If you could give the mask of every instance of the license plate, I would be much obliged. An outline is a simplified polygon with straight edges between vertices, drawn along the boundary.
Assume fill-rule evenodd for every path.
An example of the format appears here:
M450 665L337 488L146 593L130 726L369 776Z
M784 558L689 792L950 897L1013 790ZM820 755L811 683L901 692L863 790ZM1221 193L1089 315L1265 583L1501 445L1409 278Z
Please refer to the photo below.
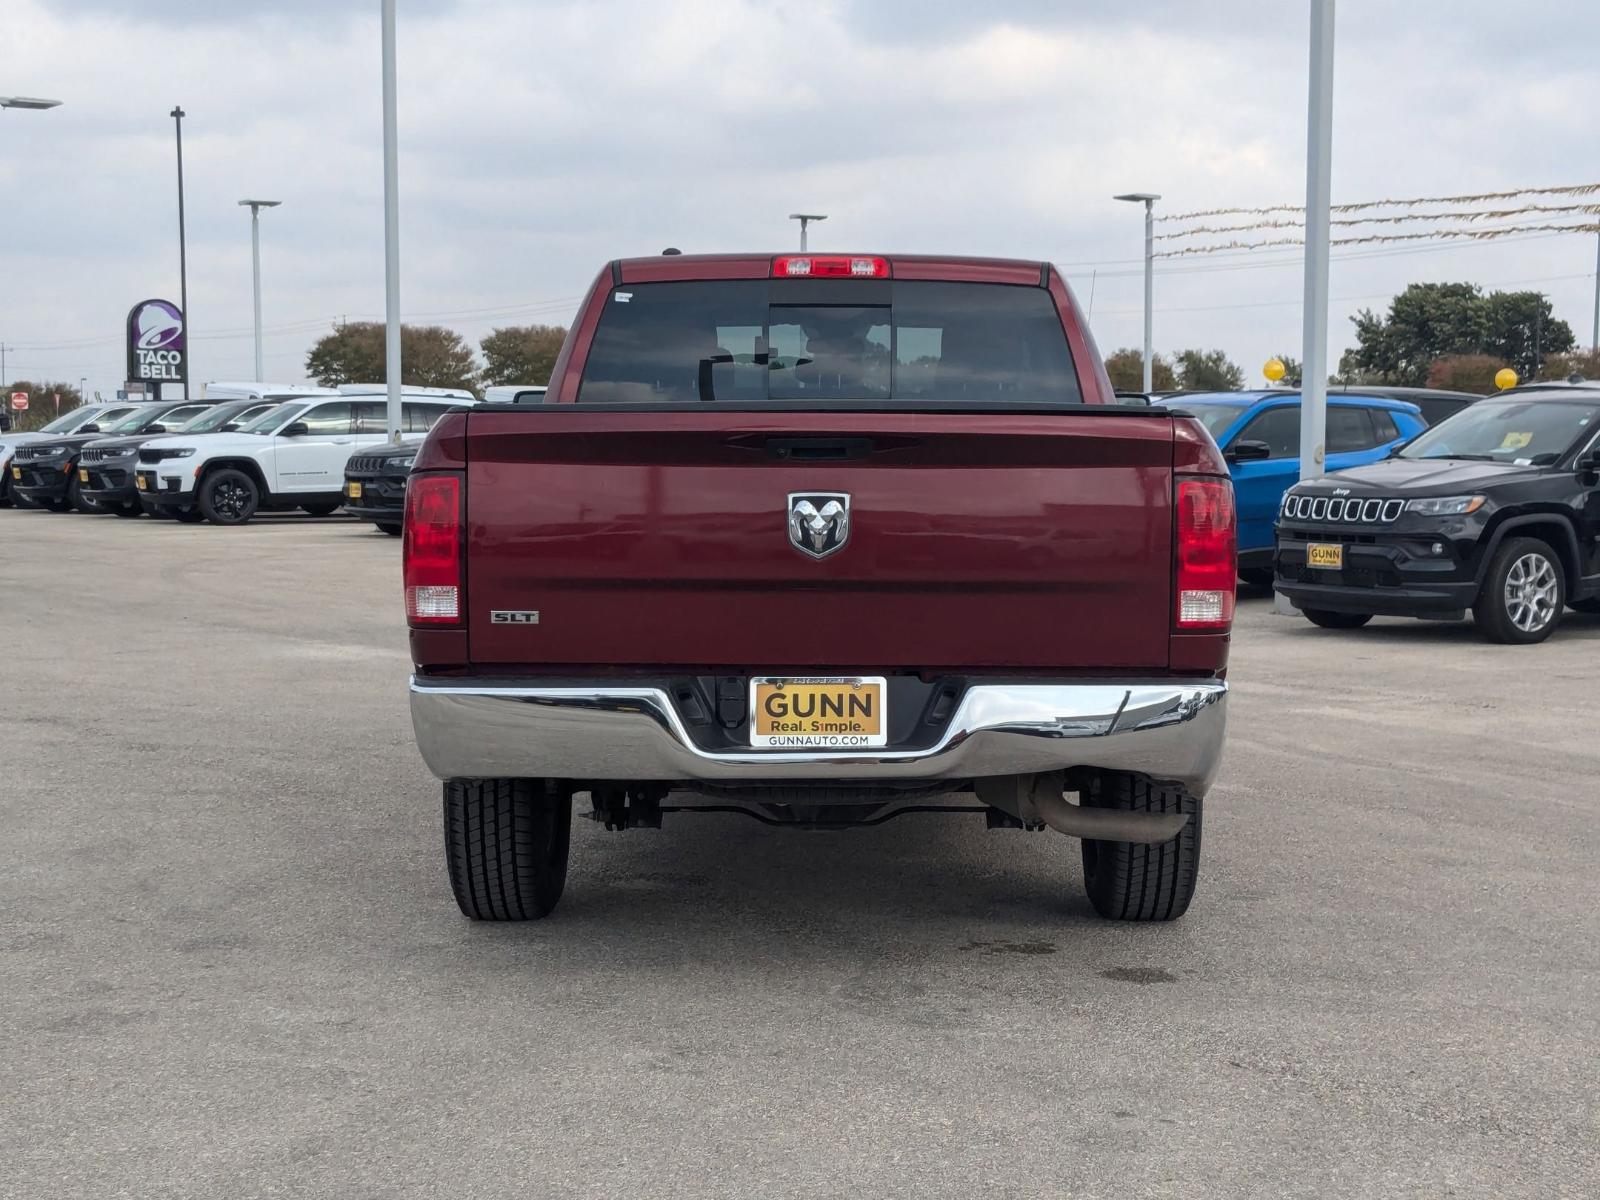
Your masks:
M1314 568L1341 569L1343 560L1343 544L1326 544L1312 543L1307 546L1307 565Z
M346 490L347 499L358 500L362 497L363 485L359 482L352 481L347 483Z
M89 474L87 470L80 468L78 473L80 482L87 484L89 481Z
M887 745L886 680L882 677L781 678L768 677L751 680L751 744L755 747L801 749L844 749L878 747Z
M136 489L142 491L149 489L149 480L147 476L139 472L135 477L135 481Z
M20 468L13 467L12 472L13 478L21 480L22 476L22 472Z

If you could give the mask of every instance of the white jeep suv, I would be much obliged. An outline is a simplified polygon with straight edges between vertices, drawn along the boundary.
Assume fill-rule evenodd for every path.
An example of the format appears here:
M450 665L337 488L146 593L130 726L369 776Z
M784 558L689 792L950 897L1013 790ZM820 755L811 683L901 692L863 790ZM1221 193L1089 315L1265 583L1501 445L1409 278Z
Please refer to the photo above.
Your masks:
M380 392L351 386L338 395L288 401L235 432L151 439L141 445L134 481L142 497L181 520L237 525L247 523L257 512L300 508L317 517L331 513L341 505L346 462L357 451L386 443L386 399ZM403 439L420 441L434 421L452 408L477 402L469 391L409 388L403 392Z

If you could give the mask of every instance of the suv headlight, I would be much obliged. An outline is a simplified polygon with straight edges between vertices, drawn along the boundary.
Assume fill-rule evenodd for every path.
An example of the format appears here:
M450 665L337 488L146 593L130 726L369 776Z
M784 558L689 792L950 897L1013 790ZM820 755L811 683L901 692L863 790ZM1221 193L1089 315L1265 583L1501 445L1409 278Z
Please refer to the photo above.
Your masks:
M1486 498L1482 495L1414 499L1407 502L1405 511L1420 515L1436 517L1464 515L1475 511L1482 506Z
M416 455L397 460L392 463L394 467L410 471L416 460Z
M196 452L196 448L188 448L166 449L163 455L167 458L181 458L193 456Z

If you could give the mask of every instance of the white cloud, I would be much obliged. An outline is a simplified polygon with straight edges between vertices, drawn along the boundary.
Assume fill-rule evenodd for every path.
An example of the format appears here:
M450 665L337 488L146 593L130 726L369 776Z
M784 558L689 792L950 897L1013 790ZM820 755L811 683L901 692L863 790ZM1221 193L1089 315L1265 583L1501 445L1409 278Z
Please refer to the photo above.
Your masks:
M1109 195L1134 187L1163 192L1165 209L1294 201L1303 194L1305 9L1288 3L972 3L849 0L803 5L741 0L408 3L401 6L403 302L408 315L439 314L474 339L496 322L562 319L605 259L662 249L784 248L795 235L784 215L800 206L831 213L818 238L839 247L1045 256L1062 263L1087 302L1103 349L1136 343L1139 329L1138 216ZM103 2L10 2L6 90L62 97L53 113L0 113L0 171L7 187L0 230L0 331L12 375L89 376L102 389L121 378L121 317L136 299L178 291L170 107L184 103L195 378L251 372L248 223L236 200L259 194L285 201L262 221L269 374L297 378L309 340L336 316L378 316L383 296L377 4L167 4L145 12ZM1585 100L1594 73L1585 58L1600 22L1589 6L1351 2L1340 7L1335 162L1336 199L1446 193L1587 180L1600 159ZM1298 267L1204 270L1190 260L1158 277L1158 345L1222 347L1248 368L1299 343ZM1461 278L1545 288L1574 328L1587 330L1593 243L1580 237L1337 262L1334 305L1334 339L1347 337L1345 316L1417 279Z

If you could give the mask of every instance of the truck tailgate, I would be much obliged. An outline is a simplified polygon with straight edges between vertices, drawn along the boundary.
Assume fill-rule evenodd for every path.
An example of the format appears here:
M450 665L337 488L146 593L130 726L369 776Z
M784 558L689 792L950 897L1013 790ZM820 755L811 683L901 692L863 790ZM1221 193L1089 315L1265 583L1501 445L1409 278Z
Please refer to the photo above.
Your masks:
M474 412L468 419L466 593L469 657L475 665L562 669L566 665L729 667L740 669L1118 670L1167 667L1172 608L1172 419L1152 412L1026 413L659 411L553 405L511 413ZM790 494L843 493L849 496L849 534L841 549L818 559L791 544Z

